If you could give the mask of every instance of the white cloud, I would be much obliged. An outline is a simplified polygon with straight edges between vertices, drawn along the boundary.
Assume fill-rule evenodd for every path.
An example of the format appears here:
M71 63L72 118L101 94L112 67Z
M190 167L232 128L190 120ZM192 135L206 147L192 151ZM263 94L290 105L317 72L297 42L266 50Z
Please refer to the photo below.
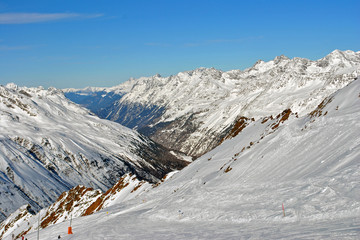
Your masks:
M24 24L33 23L44 22L60 20L67 19L78 19L95 18L103 16L103 14L89 14L67 13L1 13L0 16L0 24Z

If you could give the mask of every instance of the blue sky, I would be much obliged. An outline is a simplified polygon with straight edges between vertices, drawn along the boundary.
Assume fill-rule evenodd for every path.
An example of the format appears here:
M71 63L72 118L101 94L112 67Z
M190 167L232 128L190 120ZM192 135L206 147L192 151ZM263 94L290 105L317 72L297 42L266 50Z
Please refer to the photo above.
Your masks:
M78 0L0 0L0 85L13 82L21 86L53 86L59 88L95 86L113 86L125 81L132 77L151 76L157 73L166 76L201 67L214 67L221 70L244 69L251 66L259 59L267 61L281 54L291 57L303 57L315 60L323 57L335 49L360 51L360 1L342 0L336 1L328 0L296 1L258 0L246 1L236 0L86 0L82 1Z

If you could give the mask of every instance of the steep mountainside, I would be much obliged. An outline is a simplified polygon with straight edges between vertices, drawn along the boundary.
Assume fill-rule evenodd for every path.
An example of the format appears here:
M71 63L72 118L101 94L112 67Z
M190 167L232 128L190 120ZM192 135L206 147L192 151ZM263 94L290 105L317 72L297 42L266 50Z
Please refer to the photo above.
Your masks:
M126 173L136 174L138 178L151 182L156 182L169 172L188 165L166 149L147 138L132 130L110 121L100 119L67 99L60 90L52 89L45 90L41 88L24 88L11 84L0 87L0 221L22 205L29 204L36 211L54 202L61 193L79 184L97 189L106 190L112 186Z
M266 62L259 60L254 66L243 71L237 70L225 72L214 69L202 68L168 77L162 77L158 75L148 78L132 79L122 85L112 88L78 90L70 89L66 90L66 96L76 102L88 107L92 111L100 116L120 123L134 129L150 137L155 141L169 148L179 150L193 156L199 156L217 146L225 137L237 131L234 127L246 127L251 121L270 115L275 116L287 109L301 116L308 114L314 108L327 96L351 82L358 76L360 67L360 52L335 50L327 56L317 61L299 58L290 59L284 56L276 57L273 61ZM106 102L106 106L102 104L98 107L92 103L96 101Z
M360 80L355 80L344 88L327 97L307 115L300 116L287 110L276 116L260 118L250 122L237 136L227 140L158 186L129 201L116 204L90 216L73 219L74 233L73 237L77 239L118 239L131 237L133 239L240 239L358 239L360 226L360 188L359 184L360 172ZM60 234L65 235L68 223L54 225L41 231L39 236L50 239ZM27 237L35 237L35 233L29 233ZM9 240L10 232L3 238Z

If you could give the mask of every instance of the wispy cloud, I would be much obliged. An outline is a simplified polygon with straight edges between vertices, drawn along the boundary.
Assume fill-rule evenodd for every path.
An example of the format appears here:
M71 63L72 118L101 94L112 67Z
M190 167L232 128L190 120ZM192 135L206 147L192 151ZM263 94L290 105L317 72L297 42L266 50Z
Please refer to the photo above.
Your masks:
M0 13L0 24L26 24L33 23L46 22L59 20L70 19L82 19L95 18L103 16L103 14L88 14L68 13Z

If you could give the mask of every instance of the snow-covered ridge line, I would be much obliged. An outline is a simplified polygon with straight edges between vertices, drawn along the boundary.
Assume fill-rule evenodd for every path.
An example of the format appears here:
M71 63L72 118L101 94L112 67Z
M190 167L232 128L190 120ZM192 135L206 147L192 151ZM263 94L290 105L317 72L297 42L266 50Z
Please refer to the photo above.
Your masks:
M239 70L234 70L225 72L212 68L201 68L190 71L178 73L178 75L167 77L154 76L150 78L141 78L136 81L131 91L120 100L147 104L151 104L163 106L165 102L167 110L164 115L164 121L170 121L180 116L191 109L193 112L206 110L210 105L216 107L214 101L228 102L227 106L234 103L229 101L237 99L245 101L247 105L255 103L251 99L241 98L241 95L248 94L255 92L266 94L270 89L275 96L282 92L292 90L302 89L308 87L314 88L308 90L316 90L319 83L321 87L338 89L343 87L358 76L360 67L360 54L352 51L343 51L335 50L327 56L316 61L300 58L296 58L290 59L284 56L277 57L273 60L268 62L258 61L254 66L243 71ZM259 118L264 116L264 113L257 113L247 110L250 106L246 106L240 113L242 116ZM264 106L259 106L266 111L273 114L277 114L286 108L290 108L291 105L271 110ZM298 107L297 109L292 109L302 115L307 114L309 110L304 110ZM254 93L257 99L261 97L261 95ZM318 105L316 104L309 107L312 109ZM187 109L183 106L189 105ZM291 101L290 104L295 105Z
M134 129L150 137L155 141L169 148L181 151L193 156L199 156L217 146L233 127L238 119L242 117L258 119L271 115L275 116L287 109L289 109L300 116L304 116L310 112L326 97L356 79L360 72L360 52L336 50L326 56L316 61L296 57L292 59L282 56L277 57L270 61L266 62L260 60L251 67L244 70L233 70L225 72L212 68L201 68L190 71L181 72L174 76L164 77L158 75L131 80L116 87L121 94L114 100L114 92L99 92L96 98L92 97L79 99L75 97L89 91L79 91L64 93L72 100L82 104L101 117L115 121ZM93 104L88 104L92 102L105 102L100 108Z
M234 70L224 71L210 67L212 68L201 67L196 69L183 72L179 72L178 74L167 77L162 77L159 73L151 77L141 77L138 79L131 78L127 81L123 83L116 86L110 87L93 87L89 86L81 89L71 88L61 89L65 92L96 92L101 91L110 92L114 91L125 92L129 92L134 85L140 82L148 82L149 79L156 80L163 79L157 83L159 84L164 83L170 78L181 75L191 75L200 73L209 74L209 72L213 72L216 75L220 76L224 78L235 78L234 74L255 72L256 70L260 72L265 72L273 68L277 64L283 61L289 61L297 63L301 62L307 65L312 65L314 62L316 66L321 68L311 68L316 72L326 72L331 69L331 65L342 63L342 60L345 59L349 61L359 62L358 55L360 55L360 51L355 52L350 50L343 51L336 49L328 55L323 58L314 61L304 58L295 57L291 59L283 55L277 56L272 60L265 62L263 60L259 60L252 66L243 70ZM328 68L322 68L325 64Z

